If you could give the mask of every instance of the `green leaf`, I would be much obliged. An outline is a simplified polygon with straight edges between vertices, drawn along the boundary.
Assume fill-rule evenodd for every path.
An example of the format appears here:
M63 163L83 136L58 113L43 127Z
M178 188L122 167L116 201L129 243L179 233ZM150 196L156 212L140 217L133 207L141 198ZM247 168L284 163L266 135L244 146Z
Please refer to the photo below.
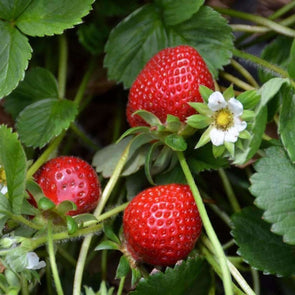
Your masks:
M202 7L189 19L174 26L170 26L164 22L162 17L163 11L153 4L147 4L131 14L115 27L110 34L106 47L106 54L104 62L104 66L108 69L108 75L109 79L119 82L123 82L125 88L129 88L139 73L150 58L162 49L168 47L173 47L182 44L186 44L195 47L203 57L212 73L217 76L218 70L228 63L232 55L233 41L231 30L226 21L219 13L208 7Z
M264 273L273 274L284 276L294 275L295 271L295 247L283 243L280 236L278 236L271 232L269 224L262 220L262 212L258 209L254 207L243 208L242 211L233 215L232 220L234 227L232 233L236 242L239 247L238 252L243 258L246 261L253 267L264 272Z
M295 132L294 128L295 124L295 96L294 89L289 86L283 86L280 92L282 99L282 103L280 115L279 120L279 133L283 144L292 162L295 163L295 144L294 146L295 138Z
M295 65L293 61L295 60L295 41L293 38L293 40L289 56L289 60L292 62L289 62L288 67L288 72L291 78L294 79L295 77Z
M24 79L12 93L5 98L5 109L13 116L14 120L20 112L27 106L42 99L51 98L58 98L58 93L57 82L55 78L51 72L43 68L37 67L29 70L26 74Z
M4 125L0 125L0 164L3 165L5 171L8 190L8 195L11 206L14 213L19 214L21 213L21 209L25 195L26 166L26 158L25 153L19 141L16 133L12 133L12 130L8 128Z
M45 0L32 0L30 4L26 9L19 17L16 21L17 26L24 34L32 36L42 36L47 35L62 34L65 29L73 28L76 25L82 23L82 18L88 14L91 9L91 5L95 0L86 0L82 1L78 0L53 0L49 1Z
M105 222L103 225L103 230L107 238L116 243L119 244L120 242L119 238L118 238L114 232L112 227L110 223Z
M31 0L1 0L0 3L0 18L2 19L11 21L17 18L26 8L29 4L30 4Z
M188 125L192 127L197 129L201 129L205 128L211 123L212 119L210 117L202 115L197 114L195 115L189 116L186 121Z
M247 129L252 135L250 139L245 141L244 145L242 150L237 150L235 155L234 164L240 165L245 163L255 155L260 146L262 140L262 136L265 130L266 125L267 121L267 109L266 107L268 103L278 92L284 83L288 81L287 79L277 78L273 78L264 84L258 91L258 93L261 97L260 101L258 105L255 110L255 117L253 121L249 125Z
M197 12L204 3L204 0L180 0L176 1L172 0L155 0L156 4L160 6L163 11L163 15L164 21L166 25L171 26L176 25L191 18L193 14Z
M189 258L173 268L167 267L164 273L159 271L151 275L144 279L140 280L135 290L129 294L133 295L172 295L180 295L187 294L186 291L189 290L192 285L196 281L197 281L203 270L206 265L201 258L198 257L193 259ZM198 293L204 290L195 290L195 295L201 294L205 293Z
M27 146L37 147L41 148L45 145L52 139L60 134L63 130L67 129L74 120L78 111L76 106L73 101L53 99L44 99L26 107L19 115L17 119L17 129L21 139Z
M104 240L106 241L103 241L97 246L96 247L94 250L96 251L107 250L119 250L119 248L118 244L114 242L109 240Z
M130 268L128 260L126 256L124 255L122 255L119 262L116 272L116 274L115 278L119 279L123 277L126 277L130 271Z
M255 203L257 206L265 211L263 216L265 221L272 223L272 230L273 232L283 236L284 242L294 245L295 243L295 234L294 230L295 224L295 166L290 161L284 150L280 147L271 147L266 150L266 156L257 162L255 166L256 172L251 178L251 184L250 191L256 198Z
M24 77L25 71L28 65L28 62L31 57L32 48L31 47L26 36L22 35L16 28L7 23L0 20L0 34L1 38L0 51L0 59L1 63L0 74L0 98L10 93Z
M5 256L5 261L13 271L18 272L22 272L25 268L27 265L27 250L21 247L17 247L12 251L10 251L8 255Z
M5 216L10 216L11 212L11 207L8 200L5 196L0 193L0 218L3 218Z
M187 155L187 160L192 171L192 172L197 174L203 171L208 170L223 168L229 165L228 160L225 158L220 157L216 158L213 154L211 145L207 145L193 151ZM222 150L222 154L224 151L224 146L216 147L217 148L221 148Z
M240 101L243 105L244 110L248 110L253 108L256 107L260 100L260 94L256 91L258 90L250 90L242 92L240 95L238 95L236 99Z
M187 144L185 140L182 136L175 134L171 134L165 137L165 144L171 148L172 150L177 151L185 151L187 148Z

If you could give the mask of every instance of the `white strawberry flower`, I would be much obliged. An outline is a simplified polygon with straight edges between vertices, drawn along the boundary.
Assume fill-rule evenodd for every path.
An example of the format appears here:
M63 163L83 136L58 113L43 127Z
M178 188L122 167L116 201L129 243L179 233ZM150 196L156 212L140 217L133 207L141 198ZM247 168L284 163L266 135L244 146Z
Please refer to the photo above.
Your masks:
M222 145L226 142L230 142L235 143L237 140L241 131L245 130L247 126L246 122L241 120L240 117L243 113L243 106L241 102L234 98L230 98L227 102L220 91L214 91L209 97L208 101L208 105L209 109L213 112L212 117L211 129L209 135L211 141L213 145L218 146Z
M44 261L40 261L39 257L38 256L35 252L28 252L26 256L27 260L27 264L26 269L28 269L35 270L40 269L46 266L46 262Z

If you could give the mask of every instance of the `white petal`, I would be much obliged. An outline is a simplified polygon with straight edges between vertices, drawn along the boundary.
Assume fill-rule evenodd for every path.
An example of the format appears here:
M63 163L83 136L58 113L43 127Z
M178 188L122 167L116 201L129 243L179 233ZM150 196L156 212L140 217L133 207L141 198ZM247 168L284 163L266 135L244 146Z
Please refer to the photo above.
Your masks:
M213 111L217 111L221 109L226 107L227 105L227 103L224 98L222 94L218 91L216 91L211 94L208 100L208 107Z
M228 102L228 107L230 111L235 115L233 116L241 116L243 112L243 106L241 102L234 98L231 98Z
M27 259L28 263L26 268L29 269L36 270L42 268L46 266L46 263L43 261L39 261L39 259L38 255L34 252L28 252L27 255Z
M0 192L4 195L8 192L7 186L3 186L2 188L0 184L0 188L1 188Z
M224 131L214 128L210 131L209 137L210 136L211 141L213 145L218 146L222 145L224 142L224 138L225 134Z
M225 131L225 139L223 139L227 142L233 142L233 143L237 141L239 134L239 133L238 129L234 126Z
M240 132L246 129L247 125L247 122L245 121L240 121L242 120L236 117L234 119L234 127L237 128L238 131Z

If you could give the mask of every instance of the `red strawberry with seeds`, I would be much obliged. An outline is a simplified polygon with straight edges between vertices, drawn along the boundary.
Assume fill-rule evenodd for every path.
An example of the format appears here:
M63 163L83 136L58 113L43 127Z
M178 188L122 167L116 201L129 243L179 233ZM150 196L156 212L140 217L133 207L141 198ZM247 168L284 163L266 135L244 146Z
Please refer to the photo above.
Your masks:
M66 200L73 201L77 206L77 210L69 211L68 215L74 215L91 211L96 208L100 195L100 184L95 170L85 161L79 158L71 156L61 156L50 160L43 165L34 175L35 181L39 184L43 191L44 195L56 204L58 204Z
M195 243L201 232L202 224L196 204L188 185L174 184L167 184L153 187L145 190L137 195L130 203L125 210L123 218L123 226L126 248L130 255L137 261L145 262L154 265L159 265L166 266L175 264L177 261L186 257L194 247Z
M162 50L152 57L137 77L130 90L129 95L129 99L127 107L127 118L131 127L147 125L138 115L132 116L135 111L142 109L150 112L154 114L164 123L168 114L176 116L183 122L189 116L196 112L187 102L201 102L203 101L199 92L199 86L203 85L214 90L214 84L213 79L203 59L197 51L193 47L185 45L179 46Z

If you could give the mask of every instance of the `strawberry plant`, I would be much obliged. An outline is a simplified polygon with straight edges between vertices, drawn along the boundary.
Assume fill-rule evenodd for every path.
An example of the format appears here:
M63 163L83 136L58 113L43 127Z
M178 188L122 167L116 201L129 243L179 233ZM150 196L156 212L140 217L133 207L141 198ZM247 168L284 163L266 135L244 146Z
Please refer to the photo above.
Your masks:
M13 1L0 0L0 294L146 295L221 294L295 294L295 188L295 118L295 17L295 1L286 1L285 5L278 4L275 11L256 9L267 2L258 0L247 1L161 0L140 1L104 0L33 0Z

